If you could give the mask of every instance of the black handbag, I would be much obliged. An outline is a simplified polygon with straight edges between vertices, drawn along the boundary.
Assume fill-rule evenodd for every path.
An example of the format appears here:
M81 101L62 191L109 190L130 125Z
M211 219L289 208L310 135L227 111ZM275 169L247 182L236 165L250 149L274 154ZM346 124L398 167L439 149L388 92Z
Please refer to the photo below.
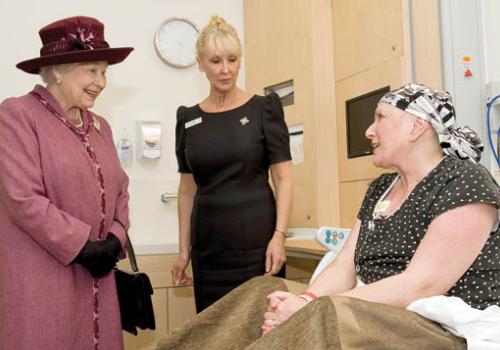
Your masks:
M134 272L129 272L116 268L114 270L122 325L122 329L134 335L137 335L137 327L144 330L147 329L155 330L155 319L151 296L153 293L153 289L149 277L138 269L135 254L127 232L126 233L126 246L131 267Z

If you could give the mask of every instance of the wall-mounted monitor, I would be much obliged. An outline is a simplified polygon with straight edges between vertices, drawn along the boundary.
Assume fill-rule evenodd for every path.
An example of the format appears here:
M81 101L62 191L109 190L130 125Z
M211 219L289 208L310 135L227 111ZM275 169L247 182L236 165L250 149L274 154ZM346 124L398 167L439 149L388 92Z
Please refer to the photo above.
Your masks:
M374 122L374 113L380 98L390 91L390 87L388 86L351 99L346 101L346 118L347 140L347 148L348 158L354 158L372 154L372 150L370 142L365 135L366 129Z

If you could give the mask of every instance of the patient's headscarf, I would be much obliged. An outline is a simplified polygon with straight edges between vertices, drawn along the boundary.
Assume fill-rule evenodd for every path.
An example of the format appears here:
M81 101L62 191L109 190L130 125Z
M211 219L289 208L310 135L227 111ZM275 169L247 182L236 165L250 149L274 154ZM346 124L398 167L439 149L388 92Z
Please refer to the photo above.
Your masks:
M434 90L422 85L411 83L396 90L390 92L381 98L380 102L386 103L412 114L429 122L430 124L437 133L441 147L444 153L462 160L470 160L474 162L479 162L484 147L477 133L467 126L455 128L455 112L451 97L448 92L438 90Z

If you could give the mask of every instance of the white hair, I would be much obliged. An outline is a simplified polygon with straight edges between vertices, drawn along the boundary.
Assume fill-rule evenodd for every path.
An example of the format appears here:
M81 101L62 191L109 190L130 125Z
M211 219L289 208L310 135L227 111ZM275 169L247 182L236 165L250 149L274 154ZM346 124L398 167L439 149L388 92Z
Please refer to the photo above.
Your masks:
M43 82L47 84L47 85L51 84L56 83L56 77L54 73L54 71L59 71L57 72L63 73L71 70L75 68L78 64L79 63L69 63L67 64L60 64L56 65L44 66L39 69L39 74Z

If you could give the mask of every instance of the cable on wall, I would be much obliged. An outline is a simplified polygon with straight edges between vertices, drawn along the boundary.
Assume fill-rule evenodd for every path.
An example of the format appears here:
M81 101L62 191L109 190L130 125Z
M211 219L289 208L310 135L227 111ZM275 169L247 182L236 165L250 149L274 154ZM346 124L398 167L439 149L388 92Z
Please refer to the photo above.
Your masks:
M499 156L497 152L497 150L493 143L493 141L491 129L491 119L490 121L491 115L491 110L496 100L500 98L500 95L495 95L487 105L487 113L486 117L487 125L487 131L488 135L489 143L497 165L500 169L500 161ZM499 128L496 133L497 137L497 143L499 143L498 139L500 136L500 128Z

